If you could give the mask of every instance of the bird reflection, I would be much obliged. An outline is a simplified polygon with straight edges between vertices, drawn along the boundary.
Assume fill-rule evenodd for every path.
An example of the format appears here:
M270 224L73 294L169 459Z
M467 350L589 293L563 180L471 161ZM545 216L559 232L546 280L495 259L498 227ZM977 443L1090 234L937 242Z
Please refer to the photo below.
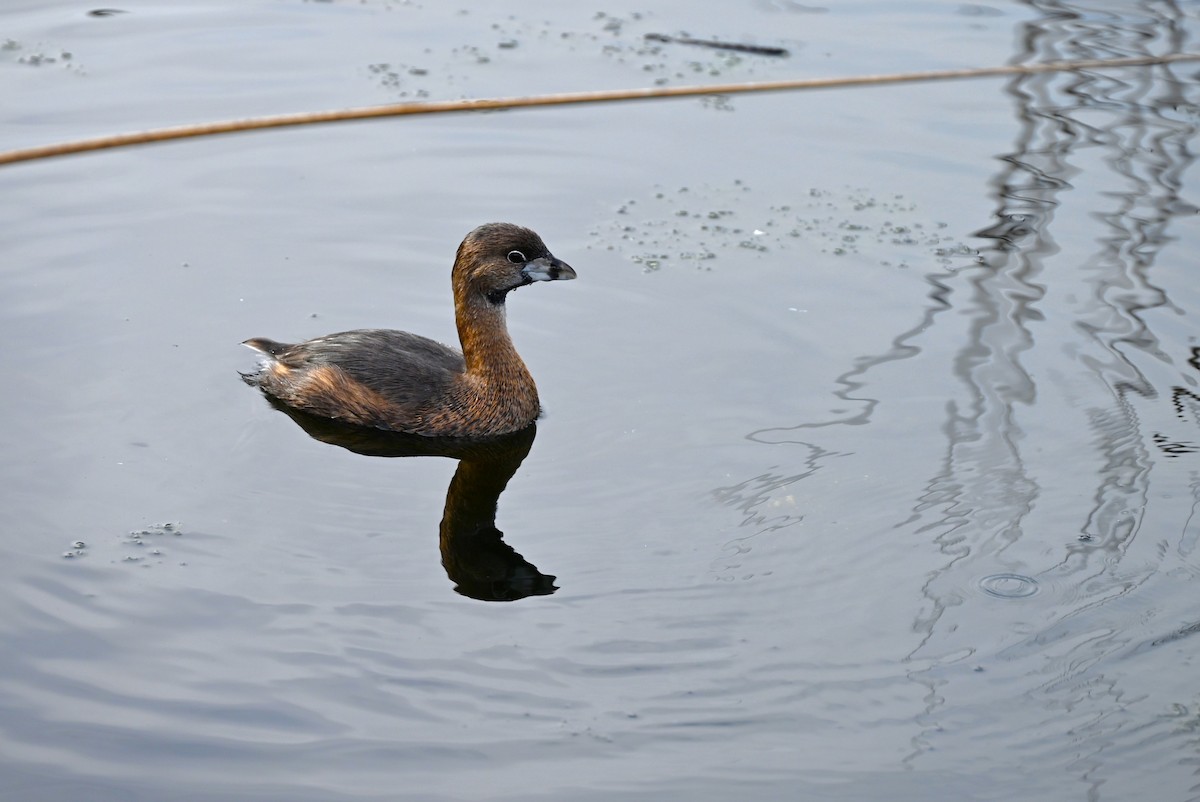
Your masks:
M314 439L372 457L409 457L442 456L460 461L448 488L443 516L438 533L443 566L459 594L484 601L513 601L530 596L553 594L557 589L554 576L542 573L504 541L502 532L494 526L499 497L531 449L536 433L536 424L515 433L481 442L449 438L430 438L353 426L307 414L270 400L274 407L286 414Z

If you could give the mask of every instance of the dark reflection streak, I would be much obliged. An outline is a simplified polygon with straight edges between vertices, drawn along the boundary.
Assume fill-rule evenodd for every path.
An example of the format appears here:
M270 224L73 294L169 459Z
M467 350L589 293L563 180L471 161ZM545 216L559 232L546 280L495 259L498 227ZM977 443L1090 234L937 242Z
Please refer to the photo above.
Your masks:
M1042 651L1047 643L1079 638L1089 623L1073 623L1117 598L1131 594L1155 573L1155 567L1133 577L1118 575L1119 560L1138 530L1147 498L1152 462L1132 397L1154 399L1157 391L1121 348L1127 345L1169 364L1171 360L1143 319L1146 310L1169 306L1165 293L1147 277L1174 215L1195 210L1178 198L1182 173L1194 160L1186 145L1195 127L1171 121L1162 111L1182 105L1181 84L1169 70L1133 74L1125 81L1090 75L1015 78L1006 89L1017 105L1021 129L1014 152L1001 161L1007 166L994 183L1000 203L994 223L977 234L994 242L985 257L988 269L967 272L974 309L969 343L955 359L955 372L966 385L971 403L964 411L951 401L946 426L948 448L942 471L929 482L907 525L935 507L942 515L917 531L936 531L935 542L949 559L923 586L929 609L913 623L922 640L911 656L930 649L941 617L963 601L960 564L975 555L993 564L1011 541L1015 541L1039 491L1026 475L1019 448L1022 432L1012 419L1014 404L1033 401L1035 388L1019 357L1033 342L1025 322L1039 319L1033 305L1043 292L1033 281L1044 258L1057 250L1049 233L1058 191L1069 188L1074 172L1066 157L1089 148L1101 148L1105 162L1129 187L1116 195L1118 208L1100 218L1113 230L1098 255L1088 261L1094 295L1083 303L1076 325L1107 357L1082 359L1111 388L1114 408L1088 411L1103 458L1095 504L1083 531L1098 532L1098 541L1069 548L1063 562L1042 574L1074 574L1062 587L1086 595L1080 604L1064 600L1066 614L1031 638L1005 650L1003 658ZM1164 38L1170 53L1184 50L1180 11L1172 1L1137 4L1142 30L1124 16L1059 3L1030 1L1042 17L1026 25L1015 62L1118 53L1148 53L1150 44ZM1087 672L1090 667L1129 640L1128 632L1088 638L1040 690L1046 703L1070 709L1081 697L1120 696L1120 689ZM1104 781L1096 775L1117 723L1086 727L1075 734L1084 756L1073 764L1092 797ZM945 701L937 689L948 681L937 667L910 676L928 688L926 718L935 729L937 710ZM930 747L932 731L915 735L909 764ZM1119 117L1098 128L1075 119L1084 110L1086 119ZM1088 570L1088 557L1099 550L1107 556ZM942 653L962 654L943 646Z
M981 642L947 614L970 600L980 575L1006 569L1003 553L1018 539L1041 490L1021 457L1026 435L1015 417L1019 405L1037 402L1037 386L1022 360L1033 345L1046 283L1068 293L1073 282L1086 290L1082 299L1061 301L1051 309L1084 337L1056 339L1053 326L1046 326L1038 343L1044 349L1072 348L1071 360L1109 389L1108 401L1095 402L1092 386L1072 400L1089 422L1100 458L1094 501L1082 531L1096 534L1094 542L1073 541L1073 532L1036 534L1066 539L1063 561L1039 572L1045 592L1059 595L1049 608L1057 618L1001 652L974 658L1043 661L1042 682L1029 692L1042 705L1073 722L1067 762L1093 799L1103 784L1102 757L1128 719L1120 715L1125 690L1095 666L1128 644L1132 630L1109 627L1105 616L1115 600L1132 597L1156 575L1159 566L1121 566L1121 561L1139 531L1153 462L1139 410L1159 395L1139 366L1141 356L1169 365L1173 361L1145 321L1147 311L1170 308L1170 301L1149 276L1174 217L1198 211L1180 198L1181 177L1194 161L1188 145L1196 126L1175 119L1197 109L1182 96L1186 85L1168 68L1108 75L1078 74L1016 78L1005 87L1016 109L1019 126L1012 153L998 159L1001 169L991 184L998 204L991 222L976 234L990 243L977 264L928 274L931 304L917 325L896 337L886 353L861 358L840 378L838 395L852 410L836 419L756 431L750 437L761 442L805 442L787 435L804 429L869 423L880 401L863 395L871 369L920 354L920 337L950 307L969 318L969 330L952 366L966 397L946 402L946 451L939 470L926 483L903 527L927 534L946 558L921 587L926 603L912 625L920 640L908 657L930 667L910 672L909 679L927 688L925 713L905 763L912 765L934 745L950 681ZM1176 2L1153 0L1095 7L1042 0L1028 1L1040 18L1021 26L1016 64L1107 54L1138 55L1188 51ZM1083 168L1089 181L1118 179L1120 191L1082 197L1112 200L1113 208L1093 215L1103 226L1097 255L1055 259L1083 276L1042 277L1044 261L1059 251L1051 232L1056 210L1078 198L1071 186ZM1179 552L1189 544L1186 525Z
M1190 488L1194 501L1184 527L1184 533L1179 546L1179 553L1185 558L1190 556L1195 549L1200 538L1200 525L1194 525L1197 521L1197 513L1200 506L1200 477L1193 472Z
M460 461L448 488L444 513L439 529L439 544L444 568L459 594L484 601L512 601L535 595L549 595L556 591L555 577L541 573L503 540L503 533L494 526L499 497L531 448L536 435L536 424L507 436L478 441L410 436L339 423L294 410L268 398L270 404L286 414L314 439L372 457L407 457L444 456Z
M855 414L830 420L809 422L783 427L770 427L753 431L746 436L748 440L766 444L794 444L817 448L807 441L788 438L787 433L832 426L869 424L874 409L879 405L879 399L855 396L865 383L859 379L872 370L887 363L916 357L920 352L919 347L907 343L931 327L937 314L951 309L947 297L950 291L944 281L954 274L946 271L928 279L936 288L929 296L934 302L934 306L928 309L920 323L894 339L890 350L881 355L859 358L852 369L838 376L835 382L841 388L833 393L836 397L859 409Z
M1124 118L1110 128L1110 147L1118 154L1108 160L1114 171L1127 179L1130 189L1119 196L1119 208L1101 217L1113 233L1105 239L1103 251L1091 260L1096 277L1093 313L1077 321L1077 327L1113 355L1108 364L1095 366L1113 389L1117 419L1107 410L1092 410L1090 414L1106 459L1094 508L1083 529L1090 539L1069 549L1062 568L1074 559L1082 564L1093 551L1123 552L1140 527L1140 514L1131 522L1131 514L1144 509L1153 462L1142 435L1143 426L1129 397L1157 398L1157 390L1121 349L1126 344L1166 362L1171 361L1144 320L1144 311L1171 306L1165 292L1150 281L1149 272L1160 249L1170 241L1164 232L1182 204L1179 195L1182 171L1194 161L1187 145L1195 126L1173 123L1161 114L1164 109L1181 104L1180 85L1167 70L1161 75L1140 75L1139 84L1121 83L1130 90ZM1182 30L1173 20L1162 28L1171 31L1173 51L1183 47ZM1155 87L1167 87L1158 98L1150 96ZM1138 211L1149 206L1149 213Z
M945 610L961 602L960 595L937 590L941 579L974 551L996 556L1021 535L1020 522L1031 511L1038 487L1027 477L1018 445L1022 432L1013 421L1013 404L1035 402L1036 388L1020 362L1021 354L1033 345L1027 324L1042 317L1033 304L1044 296L1044 288L1031 280L1040 272L1042 258L1058 250L1048 232L1059 192L1067 188L1072 171L1063 158L1075 141L1071 138L1056 143L1056 136L1070 130L1034 111L1047 105L1047 81L1040 77L1012 80L1006 89L1017 103L1021 125L1015 152L1000 159L1005 168L992 182L999 204L992 224L975 234L994 243L984 255L985 266L961 274L969 289L971 305L959 304L971 317L969 335L954 362L954 372L967 388L970 405L964 409L955 401L948 402L946 424L947 450L941 471L927 483L927 492L918 499L910 524L931 508L941 509L940 517L922 526L918 532L936 532L934 542L950 559L922 587L931 609L914 622L914 630L924 635L911 656L925 648ZM981 534L968 543L964 527ZM1047 140L1050 144L1038 150L1034 144Z
M723 505L734 507L742 513L743 517L740 527L752 526L755 530L749 535L735 538L729 543L733 545L767 532L776 531L795 524L803 519L803 515L795 511L795 505L789 504L771 516L763 508L772 502L777 492L816 473L827 458L844 455L829 451L812 444L804 443L810 452L805 461L806 470L797 474L784 476L771 473L766 473L731 486L719 488L713 491L714 498ZM790 496L783 501L790 501Z

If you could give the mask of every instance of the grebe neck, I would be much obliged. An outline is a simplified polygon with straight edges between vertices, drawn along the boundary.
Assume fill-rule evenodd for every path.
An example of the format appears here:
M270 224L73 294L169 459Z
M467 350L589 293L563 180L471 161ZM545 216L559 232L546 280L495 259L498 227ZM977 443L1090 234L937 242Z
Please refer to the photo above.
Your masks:
M467 374L493 382L533 386L533 380L517 351L507 330L506 317L506 307L503 301L495 303L483 296L474 296L456 304L456 323L464 358Z

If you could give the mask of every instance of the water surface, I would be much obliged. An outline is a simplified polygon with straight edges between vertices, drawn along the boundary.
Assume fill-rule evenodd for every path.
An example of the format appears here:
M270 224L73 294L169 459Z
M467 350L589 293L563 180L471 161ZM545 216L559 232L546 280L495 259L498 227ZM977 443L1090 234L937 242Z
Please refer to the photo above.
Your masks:
M403 120L210 139L0 169L2 215L0 460L0 800L157 800L1200 799L1197 588L1200 581L1200 304L1194 136L1200 110L1195 64L961 83ZM666 1L628 10L427 8L402 2L279 2L122 5L110 16L68 3L13 3L0 13L1 148L145 127L413 99L900 71L1195 50L1196 9L1172 2L960 4L746 2L716 9ZM499 218L532 226L580 280L523 289L509 300L509 326L548 408L533 437L499 453L414 456L306 431L237 380L254 358L237 344L250 335L292 340L359 326L394 326L453 341L448 271L456 243L474 225ZM690 34L788 48L785 60L645 42L645 33Z

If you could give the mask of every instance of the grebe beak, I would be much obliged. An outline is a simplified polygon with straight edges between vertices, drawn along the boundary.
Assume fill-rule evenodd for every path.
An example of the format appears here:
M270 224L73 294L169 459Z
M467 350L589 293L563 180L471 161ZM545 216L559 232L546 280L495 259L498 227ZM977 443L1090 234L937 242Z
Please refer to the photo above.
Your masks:
M576 278L576 272L571 266L551 255L547 255L529 261L522 268L521 273L531 281L541 281L568 280Z

